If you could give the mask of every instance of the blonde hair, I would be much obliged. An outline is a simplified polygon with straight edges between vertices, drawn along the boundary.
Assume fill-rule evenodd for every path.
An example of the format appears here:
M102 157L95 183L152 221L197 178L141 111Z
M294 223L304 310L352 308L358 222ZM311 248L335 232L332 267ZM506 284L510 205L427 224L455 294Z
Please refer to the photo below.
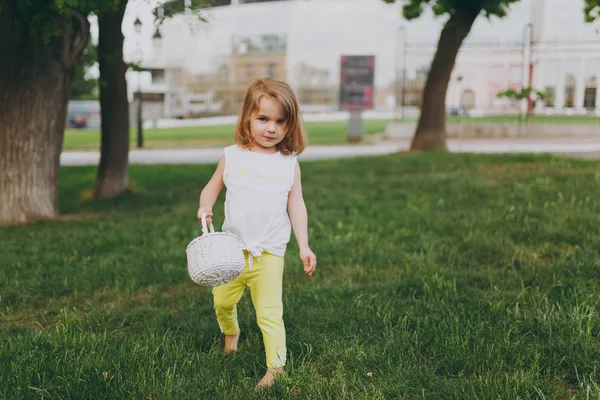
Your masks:
M250 125L252 117L258 112L260 100L265 96L281 105L284 114L286 135L283 140L277 144L278 151L284 155L299 154L304 150L307 142L305 130L302 118L296 98L291 88L284 82L266 78L257 80L248 88L237 124L235 130L235 142L240 146L246 148L250 148L252 144L252 137L250 131Z

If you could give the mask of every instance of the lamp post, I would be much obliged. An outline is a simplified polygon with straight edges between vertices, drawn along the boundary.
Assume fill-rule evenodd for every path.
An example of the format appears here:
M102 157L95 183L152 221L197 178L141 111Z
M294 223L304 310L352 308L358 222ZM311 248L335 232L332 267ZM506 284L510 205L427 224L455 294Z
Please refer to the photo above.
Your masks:
M157 25L155 32L152 36L152 40L155 51L154 59L157 59L157 54L160 50L162 42L162 36ZM154 109L152 113L152 117L153 127L156 128L157 124L158 118L160 118L158 110ZM159 83L164 84L165 74L165 69L163 69L161 77L157 77L156 82L161 82ZM167 95L166 91L163 96L162 102L163 112L165 107L165 100ZM152 82L155 83L154 75L152 78ZM158 75L158 70L154 72ZM159 14L160 16L161 9L159 9Z
M463 79L463 75L458 75L456 79L457 84L456 85L456 90L457 94L456 99L458 105L456 108L456 114L458 117L462 116L463 111L462 109L465 104L463 104L461 83Z
M398 24L396 28L396 54L395 71L396 103L396 110L400 105L400 119L404 119L405 115L404 107L405 91L406 67L406 31L405 26ZM400 56L402 59L402 65L401 74L398 70ZM398 94L398 89L400 89L400 94ZM398 83L401 78L401 84Z
M137 95L136 110L137 132L137 148L143 148L143 132L142 109L142 104L141 81L141 70L138 70L138 80ZM134 26L137 38L137 46L138 68L141 68L142 59L141 48L141 33L142 23L139 18L135 19Z
M533 24L528 22L523 29L523 48L522 52L523 60L523 71L522 88L531 88L533 83L533 64L532 60L533 46ZM529 94L525 99L522 100L521 109L522 114L526 117L533 113L533 103Z

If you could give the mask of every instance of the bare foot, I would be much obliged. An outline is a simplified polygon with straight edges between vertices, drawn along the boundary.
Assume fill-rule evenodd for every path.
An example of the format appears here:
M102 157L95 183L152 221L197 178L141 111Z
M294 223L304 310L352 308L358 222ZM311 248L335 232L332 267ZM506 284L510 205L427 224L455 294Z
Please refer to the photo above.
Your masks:
M238 350L238 343L240 335L240 334L239 330L236 334L232 335L225 335L225 337L224 354L228 354L234 352Z
M265 374L261 380L260 380L256 386L257 389L261 390L270 387L274 384L276 379L285 376L285 372L284 372L283 368L268 368Z

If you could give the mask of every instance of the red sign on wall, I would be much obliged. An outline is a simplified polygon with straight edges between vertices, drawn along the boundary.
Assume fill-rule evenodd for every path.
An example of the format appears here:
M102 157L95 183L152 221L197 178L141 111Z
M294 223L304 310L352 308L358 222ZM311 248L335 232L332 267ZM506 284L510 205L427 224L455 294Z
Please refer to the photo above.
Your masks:
M351 110L370 109L374 107L374 68L375 56L371 55L365 56L341 56L341 63L340 92L340 109L345 110Z

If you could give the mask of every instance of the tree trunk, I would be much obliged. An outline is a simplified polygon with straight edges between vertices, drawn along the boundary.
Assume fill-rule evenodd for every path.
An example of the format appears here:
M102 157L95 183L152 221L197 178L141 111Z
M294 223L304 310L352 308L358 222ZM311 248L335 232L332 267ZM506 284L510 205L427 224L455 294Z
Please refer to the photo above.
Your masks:
M75 12L61 22L60 35L45 42L41 36L31 32L32 28L18 11L17 0L3 1L0 14L0 224L22 223L37 219L53 218L57 216L57 187L60 157L64 133L71 75L78 56L86 46L89 34L88 20Z
M420 118L411 146L411 151L431 149L447 150L446 140L445 103L447 90L451 73L461 44L468 34L477 16L481 10L468 11L456 10L450 17L442 30L435 55L433 59L424 90Z
M99 32L98 52L100 76L101 132L101 157L96 179L95 192L95 198L113 198L128 189L129 120L129 108L125 75L127 67L123 59L123 43L124 39L121 29L127 0L120 0L118 8L113 11L105 13L98 18Z

